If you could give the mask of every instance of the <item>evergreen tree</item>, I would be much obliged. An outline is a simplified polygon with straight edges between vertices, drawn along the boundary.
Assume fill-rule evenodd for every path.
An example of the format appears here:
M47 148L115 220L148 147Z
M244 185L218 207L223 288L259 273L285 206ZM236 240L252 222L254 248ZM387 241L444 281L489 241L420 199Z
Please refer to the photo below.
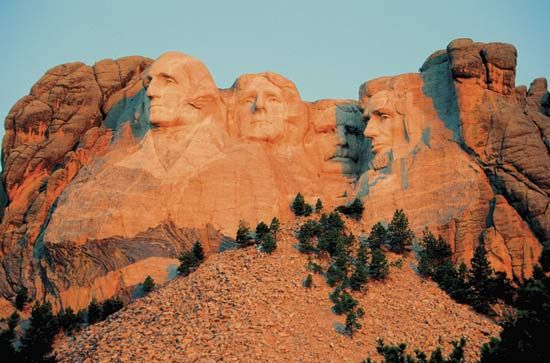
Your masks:
M404 253L407 248L412 245L414 235L412 231L409 227L408 219L402 209L397 209L394 214L391 222L388 227L387 233L387 237L390 248L393 252L398 253Z
M419 254L420 256L419 267L419 272L423 275L433 277L436 275L436 270L445 265L450 264L452 267L452 252L450 247L441 236L437 239L434 236L426 227L423 233L422 243L423 249Z
M348 311L346 315L345 329L346 333L350 335L350 337L353 337L354 332L355 332L361 328L362 326L358 321L362 316L363 318L364 313L363 309L359 308L355 310Z
M487 314L491 311L490 304L495 302L494 296L489 295L493 284L492 281L493 271L487 258L487 251L485 247L485 242L481 240L475 250L474 255L471 261L471 266L469 280L470 289L469 298L471 305L479 312Z
M336 289L331 295L331 299L334 303L333 310L335 314L339 315L344 314L355 309L358 305L358 301L353 298L349 293L340 289Z
M179 256L180 264L178 268L178 274L182 276L186 276L188 275L195 270L200 263L195 255L192 251L188 251Z
M294 199L292 205L292 210L296 216L309 216L312 212L313 211L311 205L305 203L305 199L301 193L298 193Z
M550 272L550 241L546 241L542 243L543 247L543 250L539 259L539 263L541 267L543 272Z
M72 334L75 329L77 329L82 322L79 318L73 311L71 307L67 307L67 308L61 311L57 316L59 327L68 335Z
M312 287L313 279L311 273L308 273L308 274L303 284L305 288L309 288L308 289Z
M21 287L17 292L15 300L15 306L17 310L22 311L25 305L29 300L28 293L28 289L25 287Z
M273 235L276 236L280 229L280 221L275 217L274 216L270 224L270 230Z
M8 318L8 328L0 332L0 350L2 359L8 362L14 362L16 359L16 352L13 345L13 341L15 337L15 329L20 319L19 315L15 312Z
M97 302L97 301L94 297L88 306L87 311L88 312L87 316L87 320L88 324L93 324L101 320L101 307Z
M238 228L236 235L236 243L241 247L245 247L249 245L252 238L251 239L250 232L250 228L248 224L243 220L242 219L239 223Z
M272 234L268 233L263 236L263 239L261 245L261 249L266 253L270 254L274 252L276 250L277 246L276 241Z
M59 329L56 318L52 312L52 308L49 302L42 304L37 303L33 307L30 320L30 324L21 341L20 360L31 362L52 362L56 360L51 356L53 340Z
M257 244L263 240L264 235L265 235L270 232L270 228L262 221L260 222L259 222L255 230Z
M372 250L372 256L370 265L368 267L370 277L376 280L380 280L384 279L388 276L389 270L387 259L384 253L380 249L376 248Z
M357 256L357 261L358 261L364 265L366 266L368 263L368 248L367 243L361 242L360 241Z
M118 297L114 297L106 300L103 302L101 310L101 316L102 320L104 320L109 316L113 314L123 308L123 303Z
M318 198L316 202L315 209L315 211L316 213L320 213L323 208L323 204L321 200Z
M311 240L320 233L320 227L318 223L312 220L307 220L304 224L300 226L297 237L299 242L300 251L305 253L314 252L315 248L313 245Z
M153 291L155 287L155 283L152 277L148 275L142 284L142 288L144 293L147 294L152 291Z
M204 261L205 257L204 251L202 245L200 241L196 241L193 246L191 250L197 262L198 261L200 263Z
M511 317L501 324L503 328L499 338L492 338L490 342L484 345L481 351L481 363L488 363L537 362L550 362L550 346L547 339L550 328L550 277L547 276L538 264L534 270L532 278L524 282L518 289L515 305L517 312L515 317ZM539 262L543 259L542 255Z
M374 249L375 248L380 248L381 246L382 245L386 243L387 236L387 232L385 227L383 226L381 222L377 222L372 228L369 237L367 238L367 242L370 248Z
M343 271L337 266L333 263L329 267L325 275L327 283L329 286L334 287L337 283L341 282L345 282L347 277L345 272Z
M363 261L358 258L354 264L354 271L350 278L350 287L355 291L360 291L363 287L368 281L368 267Z

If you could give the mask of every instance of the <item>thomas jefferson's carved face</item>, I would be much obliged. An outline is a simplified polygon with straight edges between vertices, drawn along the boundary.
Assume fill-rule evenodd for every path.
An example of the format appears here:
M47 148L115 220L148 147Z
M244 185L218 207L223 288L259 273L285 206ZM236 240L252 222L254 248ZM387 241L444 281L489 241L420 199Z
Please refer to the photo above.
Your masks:
M149 72L149 84L147 90L147 95L150 99L151 103L150 112L150 120L153 125L159 127L164 127L179 126L198 122L199 110L190 104L191 89L192 87L189 76L189 67L185 60L185 56L179 54L167 53L153 63Z
M287 104L282 90L264 77L259 76L252 78L246 79L239 83L237 94L237 101L235 111L235 117L239 126L241 137L252 140L256 140L272 142L281 138L285 130L285 123L287 119Z

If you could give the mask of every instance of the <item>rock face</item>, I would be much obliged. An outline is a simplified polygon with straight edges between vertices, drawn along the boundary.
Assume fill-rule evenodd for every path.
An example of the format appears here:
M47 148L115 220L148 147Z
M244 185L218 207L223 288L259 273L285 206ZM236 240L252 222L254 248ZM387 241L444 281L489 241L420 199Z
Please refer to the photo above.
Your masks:
M327 210L361 197L366 207L362 223L366 231L379 220L389 221L395 209L404 208L417 234L426 226L442 234L451 244L457 261L468 262L478 241L485 239L490 249L493 265L519 281L529 275L541 251L540 241L550 238L548 196L550 185L550 97L545 79L535 79L529 89L515 86L516 50L510 45L497 43L483 44L460 38L429 57L418 73L377 79L361 85L359 100L327 100L304 102L292 81L270 72L240 76L230 89L218 90L205 64L189 56L171 51L153 62L140 56L101 61L91 67L76 62L51 69L11 110L5 121L2 181L0 190L1 244L0 292L5 299L12 299L19 288L26 285L34 298L45 297L59 306L83 307L93 298L102 299L127 290L152 273L161 280L168 278L179 254L200 239L209 254L219 250L222 239L233 236L240 219L253 225L276 216L284 221L293 218L289 206L298 191L312 204L320 197Z

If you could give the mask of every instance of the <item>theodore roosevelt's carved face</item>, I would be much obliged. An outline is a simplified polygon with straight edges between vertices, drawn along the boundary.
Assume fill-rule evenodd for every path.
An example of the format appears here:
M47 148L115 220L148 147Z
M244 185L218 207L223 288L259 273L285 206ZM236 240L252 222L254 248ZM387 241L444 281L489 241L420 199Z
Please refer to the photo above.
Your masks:
M339 173L352 174L356 172L358 159L362 150L361 144L363 140L361 120L360 113L357 114L351 110L346 110L337 105L335 122L323 123L318 122L314 126L319 150L323 155L322 171L329 173Z

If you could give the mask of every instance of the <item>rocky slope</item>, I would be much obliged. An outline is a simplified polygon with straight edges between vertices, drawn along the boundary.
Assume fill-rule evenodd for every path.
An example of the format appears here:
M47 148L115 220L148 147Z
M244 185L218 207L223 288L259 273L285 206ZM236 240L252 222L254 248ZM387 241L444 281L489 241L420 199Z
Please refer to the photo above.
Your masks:
M166 361L187 362L259 362L358 362L367 357L378 358L375 347L375 338L380 337L389 343L407 342L412 349L417 348L429 351L441 343L447 353L450 349L450 341L465 336L468 340L466 352L468 362L473 362L478 355L480 345L499 332L499 327L492 321L475 313L468 306L456 304L432 282L419 278L411 266L416 262L412 256L405 259L401 268L391 266L389 279L385 282L369 282L367 292L353 293L367 312L361 322L364 326L352 339L337 332L345 318L332 313L328 296L332 290L318 274L314 276L313 289L304 289L302 282L306 275L307 257L295 249L296 240L287 228L280 236L277 251L272 255L267 255L252 248L229 251L211 256L190 276L173 280L149 295L131 304L105 321L87 328L74 337L59 339L56 345L57 357L64 362ZM390 260L396 260L399 256L391 255Z

